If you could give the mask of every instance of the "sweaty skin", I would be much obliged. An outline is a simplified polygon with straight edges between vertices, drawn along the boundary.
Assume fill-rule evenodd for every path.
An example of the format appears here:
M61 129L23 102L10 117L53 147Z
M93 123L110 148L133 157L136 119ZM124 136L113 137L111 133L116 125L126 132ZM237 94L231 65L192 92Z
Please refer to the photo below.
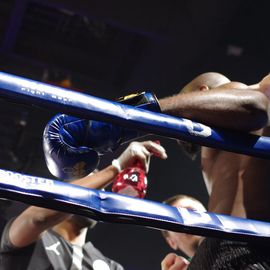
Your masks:
M201 160L203 177L209 194L210 194L208 208L210 212L225 214L242 217L261 220L270 221L269 205L270 201L270 197L268 194L270 187L269 175L270 161L243 155L202 147L201 152ZM265 136L270 136L269 128L265 128L256 133Z
M270 90L269 83L269 75L261 81L264 83L263 88L261 83L250 86L235 82L228 82L212 87L200 80L194 88L194 82L197 78L184 88L184 93L162 99L160 101L162 112L198 121L208 125L239 131L250 132L260 135L266 136L270 136L270 129L268 126L268 113L269 101L266 92ZM201 162L202 172L209 195L209 200L208 211L223 214L266 221L270 221L270 210L269 212L270 198L269 194L270 186L269 175L270 161L266 160L205 147L201 147ZM221 76L224 82L224 76L217 73L206 73L210 76Z

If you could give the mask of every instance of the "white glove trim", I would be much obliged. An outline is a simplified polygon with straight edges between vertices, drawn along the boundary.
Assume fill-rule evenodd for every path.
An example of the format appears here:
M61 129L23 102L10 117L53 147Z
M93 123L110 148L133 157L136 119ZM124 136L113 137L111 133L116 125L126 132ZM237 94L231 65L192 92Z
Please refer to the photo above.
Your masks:
M118 159L114 159L112 162L112 166L116 168L119 174L122 170L120 163Z

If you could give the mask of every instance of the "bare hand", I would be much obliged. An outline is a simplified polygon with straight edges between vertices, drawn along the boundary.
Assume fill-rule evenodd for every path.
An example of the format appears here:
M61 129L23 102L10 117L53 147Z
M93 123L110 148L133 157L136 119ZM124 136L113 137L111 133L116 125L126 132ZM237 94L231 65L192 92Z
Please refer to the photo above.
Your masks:
M148 172L149 166L149 161L152 154L163 159L167 159L167 155L165 149L160 145L159 144L152 141L144 141L142 142L132 142L127 148L120 156L118 159L119 164L122 170L133 165L136 160L140 160L143 165L144 169Z
M186 270L189 264L189 263L184 257L176 255L175 253L170 253L165 256L166 257L162 260L161 265L161 269L164 270Z

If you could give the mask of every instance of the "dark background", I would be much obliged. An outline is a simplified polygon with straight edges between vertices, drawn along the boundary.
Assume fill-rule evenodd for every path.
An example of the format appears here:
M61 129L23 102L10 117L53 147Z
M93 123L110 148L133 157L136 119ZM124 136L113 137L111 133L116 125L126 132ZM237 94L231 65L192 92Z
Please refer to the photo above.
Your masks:
M202 72L212 71L221 72L232 80L253 84L257 82L269 72L270 41L269 36L269 1L231 0L180 1L170 0L127 1L57 0L36 1L26 0L0 0L0 67L2 71L41 81L57 84L66 79L70 82L72 89L97 96L112 99L129 93L146 90L153 90L159 98L175 93L190 80ZM22 106L0 99L0 167L28 174L52 178L47 169L43 157L41 137L44 127L54 113L39 108ZM122 263L127 270L160 269L160 261L169 250L158 231L142 227L102 223L90 232L89 236L96 246L108 256ZM207 206L207 196L200 172L199 161L191 162L181 151L175 142L161 137L161 143L167 150L169 157L167 162L152 158L150 172L148 176L150 184L147 199L159 201L177 193L185 193L197 197ZM6 219L19 213L26 206L18 203L12 203L1 218ZM107 165L111 159L119 154L122 148L117 153L102 160L101 167Z

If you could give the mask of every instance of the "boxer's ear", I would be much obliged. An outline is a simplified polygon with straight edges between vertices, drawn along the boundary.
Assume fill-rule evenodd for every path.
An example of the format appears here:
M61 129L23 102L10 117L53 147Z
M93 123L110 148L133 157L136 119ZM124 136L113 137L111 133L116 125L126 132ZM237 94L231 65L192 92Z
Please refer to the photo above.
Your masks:
M174 250L177 250L177 245L173 238L171 238L168 236L164 239L166 239L166 241L170 247Z
M209 88L206 84L202 84L199 88L200 91L205 91L209 90Z

